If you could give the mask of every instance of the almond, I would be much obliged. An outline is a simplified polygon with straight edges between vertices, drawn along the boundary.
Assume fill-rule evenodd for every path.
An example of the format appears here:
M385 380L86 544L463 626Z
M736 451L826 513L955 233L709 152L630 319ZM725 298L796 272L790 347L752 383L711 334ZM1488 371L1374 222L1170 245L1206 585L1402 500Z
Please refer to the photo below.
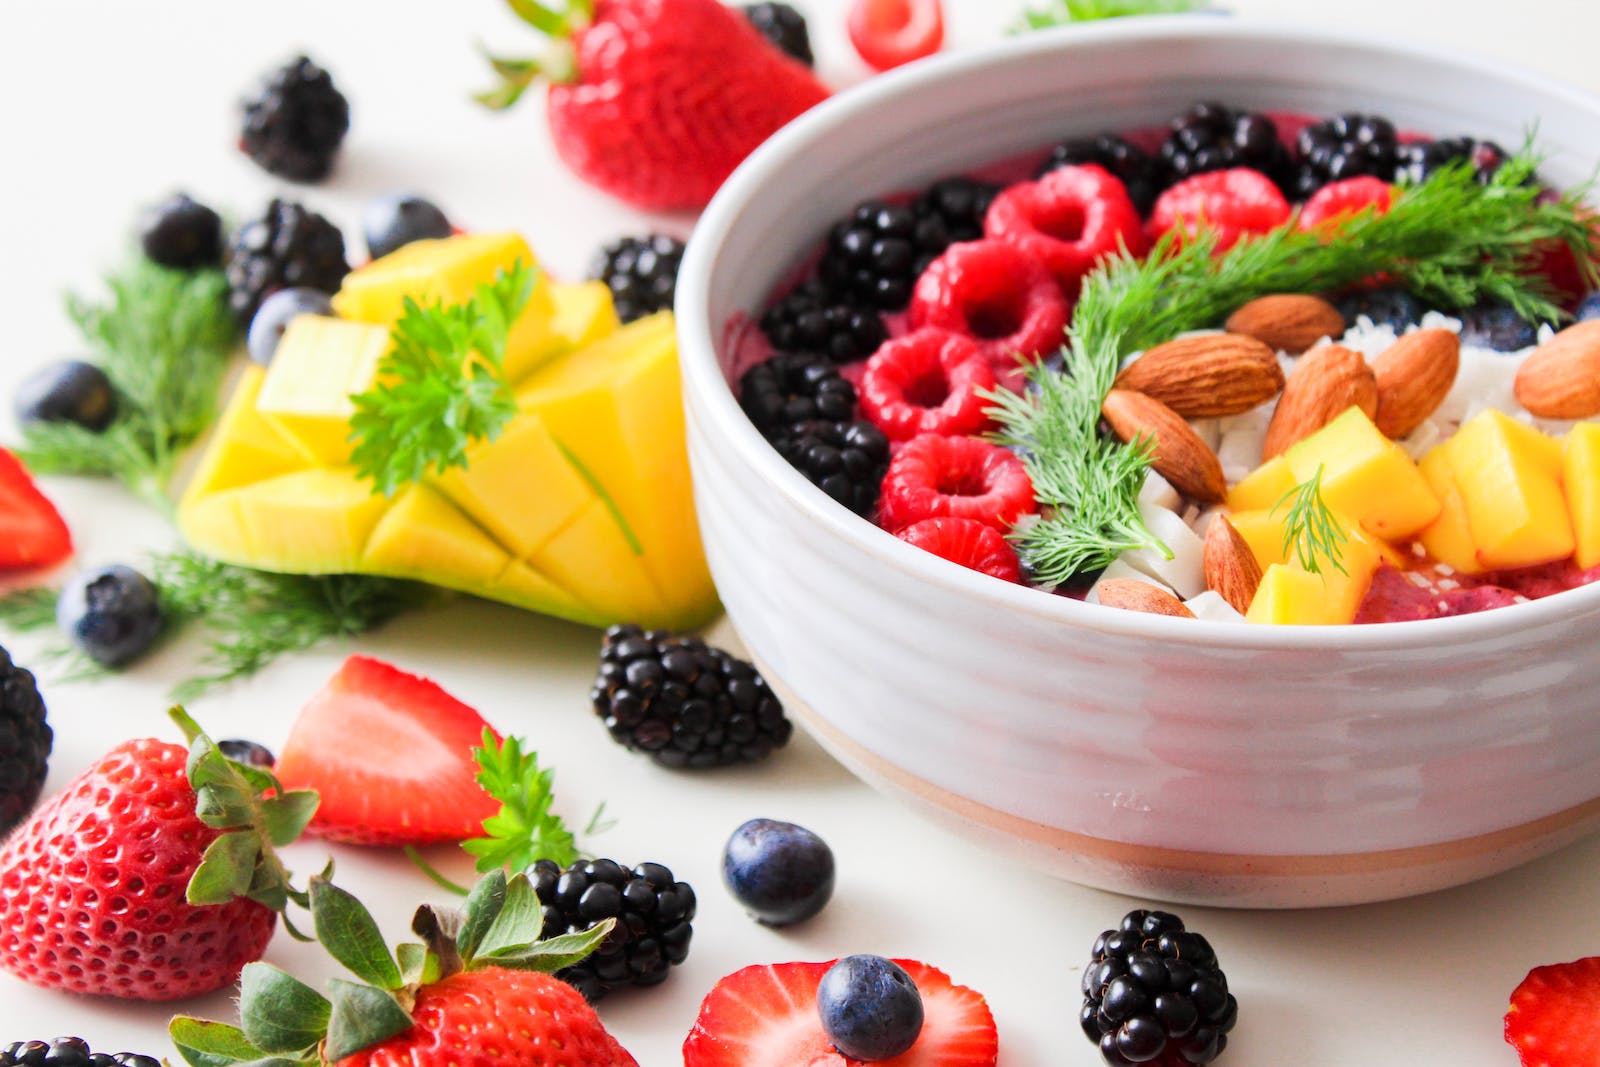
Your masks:
M1273 349L1293 354L1301 354L1319 340L1341 336L1345 329L1343 317L1336 307L1319 297L1303 294L1277 294L1257 298L1238 308L1226 321L1225 328L1231 333L1249 335Z
M1217 455L1199 436L1183 417L1158 400L1138 392L1114 388L1106 395L1101 414L1119 439L1127 443L1142 435L1153 442L1152 467L1185 496L1208 503L1220 502L1226 494L1226 481Z
M1218 334L1179 338L1150 348L1117 375L1116 388L1136 391L1157 399L1185 418L1212 417L1243 413L1271 398L1284 386L1284 376L1274 350L1253 338L1238 334Z
M1414 331L1401 338L1372 361L1377 393L1376 426L1390 439L1399 439L1408 435L1437 409L1451 390L1458 372L1460 343L1456 334L1444 329L1428 328Z
M1193 612L1170 591L1152 583L1135 579L1106 579L1097 583L1094 589L1100 605L1145 613L1195 619Z
M1219 593L1227 602L1242 614L1246 614L1260 584L1263 572L1251 548L1225 515L1218 514L1212 520L1206 532L1203 547L1203 569L1207 588Z
M1514 390L1517 401L1532 414L1541 418L1578 419L1600 415L1600 321L1586 321L1565 328L1526 357L1515 377Z
M1298 441L1318 430L1352 405L1360 407L1370 418L1376 414L1377 394L1374 372L1359 353L1338 345L1322 345L1303 356L1290 374L1268 427L1263 446L1263 460L1270 460Z

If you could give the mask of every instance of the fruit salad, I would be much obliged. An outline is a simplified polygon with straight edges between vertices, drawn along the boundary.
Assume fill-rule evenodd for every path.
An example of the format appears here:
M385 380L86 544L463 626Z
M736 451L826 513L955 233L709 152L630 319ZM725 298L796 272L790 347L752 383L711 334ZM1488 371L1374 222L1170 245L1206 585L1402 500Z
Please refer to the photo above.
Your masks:
M864 201L828 231L810 265L775 295L754 323L733 323L740 405L779 454L836 501L903 540L984 574L1104 605L1181 617L1280 624L1348 624L1440 618L1535 599L1600 579L1600 385L1600 299L1590 295L1600 243L1579 200L1544 187L1532 146L1512 153L1488 141L1399 131L1383 116L1256 113L1203 101L1159 129L1099 133L903 195Z

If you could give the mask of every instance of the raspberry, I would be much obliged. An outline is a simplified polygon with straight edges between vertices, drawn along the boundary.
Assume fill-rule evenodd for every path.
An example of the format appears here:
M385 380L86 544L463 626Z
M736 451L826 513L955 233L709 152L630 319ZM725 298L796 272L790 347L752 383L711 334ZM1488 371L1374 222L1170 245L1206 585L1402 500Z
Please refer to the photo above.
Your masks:
M1337 232L1342 220L1368 209L1379 215L1387 213L1393 201L1393 188L1386 182L1370 176L1361 176L1328 184L1317 191L1302 207L1297 223L1301 230L1319 229L1330 234Z
M1070 312L1068 301L1047 269L1017 246L993 239L955 244L931 263L918 280L909 309L912 328L935 327L974 338L1004 385L1007 376L1016 372L1019 360L1030 360L1061 347Z
M1286 221L1290 214L1289 204L1276 186L1264 175L1246 167L1200 174L1178 183L1163 193L1157 201L1148 224L1147 232L1152 242L1170 230L1180 229L1183 235L1192 236L1204 228L1217 234L1216 252L1226 251L1247 235L1266 232Z
M1039 169L1038 177L1061 167L1091 163L1100 165L1123 182L1130 199L1143 216L1149 211L1164 183L1164 165L1121 137L1109 132L1103 132L1094 136L1066 140L1053 147L1049 156Z
M906 441L920 434L965 435L985 430L989 422L985 409L989 403L979 392L995 387L995 376L986 358L971 338L926 328L884 344L868 362L860 386L860 402L864 415L893 441Z
M910 544L968 568L1010 582L1020 582L1020 564L1016 553L998 529L973 519L944 516L924 519L899 531L896 536Z
M1035 510L1033 486L1022 461L1008 450L978 439L924 434L903 445L891 460L883 481L879 510L881 526L893 532L927 518L946 515L976 520L1001 529L1007 528L1021 515Z
M1047 267L1069 299L1076 297L1082 278L1104 258L1124 250L1138 256L1146 249L1141 220L1122 182L1099 165L1059 167L1034 182L1013 185L995 199L985 219L986 236L1010 242Z

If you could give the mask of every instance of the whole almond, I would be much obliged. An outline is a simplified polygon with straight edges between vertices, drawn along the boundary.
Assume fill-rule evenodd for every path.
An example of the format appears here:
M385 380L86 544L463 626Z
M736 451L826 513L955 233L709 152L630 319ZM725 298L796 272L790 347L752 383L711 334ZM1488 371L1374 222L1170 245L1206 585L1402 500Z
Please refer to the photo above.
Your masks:
M1141 393L1114 388L1106 395L1101 413L1119 440L1129 442L1142 435L1153 442L1152 467L1181 493L1192 499L1209 503L1220 502L1226 494L1226 481L1217 455L1182 417L1160 401Z
M1428 328L1415 330L1400 339L1372 361L1377 393L1377 406L1374 420L1379 430L1392 440L1405 437L1437 410L1452 388L1458 372L1460 343L1457 335L1445 329Z
M1195 618L1193 612L1171 592L1152 583L1135 579L1107 579L1097 583L1094 589L1100 604L1105 606L1153 614L1177 617Z
M1301 354L1319 340L1340 337L1345 331L1343 316L1333 305L1318 297L1305 294L1276 294L1261 297L1244 304L1227 319L1224 327L1231 333L1249 335L1273 349L1293 354Z
M1246 614L1260 584L1263 572L1251 548L1225 515L1218 514L1212 520L1207 530L1203 545L1203 569L1207 587L1221 595L1227 602L1242 614Z
M1359 353L1338 345L1322 345L1303 356L1291 372L1267 429L1263 447L1263 460L1269 460L1321 428L1352 405L1360 407L1370 418L1376 414L1377 394L1374 372Z
M1278 393L1285 381L1275 351L1256 339L1239 334L1213 334L1175 339L1149 348L1117 376L1115 386L1154 397L1185 418L1228 416L1250 410Z
M1600 415L1600 321L1586 321L1565 328L1526 357L1515 376L1514 393L1518 402L1532 414L1541 418L1578 419Z

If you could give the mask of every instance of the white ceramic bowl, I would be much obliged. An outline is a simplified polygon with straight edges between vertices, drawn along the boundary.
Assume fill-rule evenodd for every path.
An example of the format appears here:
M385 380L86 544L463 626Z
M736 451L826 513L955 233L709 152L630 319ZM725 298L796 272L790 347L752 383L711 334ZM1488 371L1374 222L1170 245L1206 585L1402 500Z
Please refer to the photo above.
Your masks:
M1149 897L1225 905L1281 907L1339 904L1401 896L1465 882L1529 860L1600 826L1600 585L1476 616L1332 629L1206 624L1099 608L982 576L908 546L837 505L782 461L744 418L729 387L728 323L757 312L771 290L853 203L1037 148L1067 135L1156 124L1198 99L1314 113L1377 110L1405 127L1447 137L1468 132L1516 145L1535 122L1551 180L1581 182L1600 153L1600 100L1537 77L1427 47L1274 24L1194 17L1129 20L1028 36L998 47L920 63L838 96L780 132L732 177L698 224L681 272L677 299L697 509L712 571L734 626L797 717L848 767L960 828L1072 880Z

